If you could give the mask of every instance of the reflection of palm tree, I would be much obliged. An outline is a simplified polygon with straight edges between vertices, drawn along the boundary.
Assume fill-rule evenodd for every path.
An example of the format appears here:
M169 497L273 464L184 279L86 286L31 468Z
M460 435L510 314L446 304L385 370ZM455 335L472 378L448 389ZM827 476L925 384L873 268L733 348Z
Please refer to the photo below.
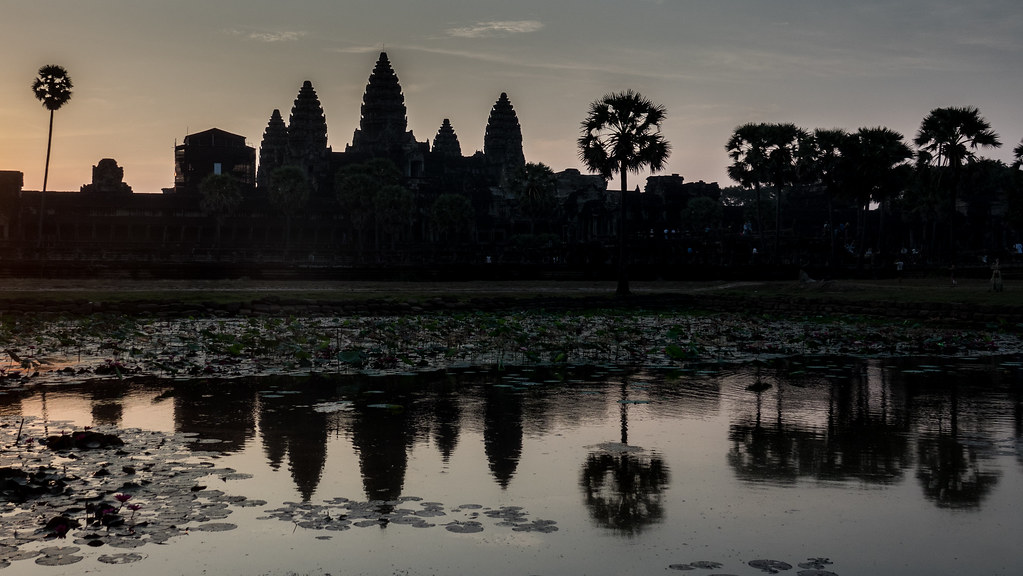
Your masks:
M950 394L949 431L939 430L938 434L928 434L918 441L918 463L917 475L926 496L940 507L955 508L976 508L981 502L998 482L1001 473L984 470L984 461L988 458L973 444L965 444L959 441L959 397L957 385L953 382Z
M73 85L66 69L57 65L47 65L40 68L32 86L35 96L50 113L46 160L44 172L44 178L40 203L38 242L42 243L43 231L43 221L45 210L45 205L52 140L54 112L59 109L71 99Z
M586 504L592 518L597 524L629 536L639 534L646 526L660 521L664 515L662 496L669 484L670 477L667 467L659 456L647 456L641 449L627 445L629 403L627 383L623 381L621 391L621 444L613 449L589 454L583 467L581 483Z

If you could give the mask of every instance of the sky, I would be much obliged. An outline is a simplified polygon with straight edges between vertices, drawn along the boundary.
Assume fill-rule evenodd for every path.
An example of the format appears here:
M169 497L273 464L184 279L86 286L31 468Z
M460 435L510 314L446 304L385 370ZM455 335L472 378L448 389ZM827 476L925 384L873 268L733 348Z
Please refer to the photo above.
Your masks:
M391 0L31 0L0 0L0 170L23 171L26 191L42 188L49 116L29 88L40 66L59 63L69 71L75 87L72 100L56 113L48 190L76 190L91 180L91 169L101 158L116 158L134 192L156 192L173 185L173 147L187 135L215 127L244 136L257 149L273 109L279 109L286 120L303 81L311 80L326 114L330 147L342 152L357 127L366 83L381 50L386 51L404 90L409 126L419 141L432 141L445 118L450 119L466 156L481 149L489 111L502 92L507 92L522 126L525 159L561 170L581 167L576 142L590 103L608 93L632 89L668 109L662 132L673 148L664 173L727 185L725 144L735 127L747 122L790 122L806 129L886 126L912 140L923 118L935 107L976 106L1000 136L1003 146L980 155L1008 161L1023 136L1023 4L1017 0L919 0L846 2L833 0L433 0L414 2ZM629 185L641 184L648 173L630 176Z

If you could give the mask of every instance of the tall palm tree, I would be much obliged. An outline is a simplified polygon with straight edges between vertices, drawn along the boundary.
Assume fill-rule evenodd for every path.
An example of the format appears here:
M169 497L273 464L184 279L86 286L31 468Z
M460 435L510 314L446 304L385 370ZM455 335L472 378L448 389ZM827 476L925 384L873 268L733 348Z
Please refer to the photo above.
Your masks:
M1002 146L998 136L993 130L987 120L982 117L977 107L949 107L934 109L924 118L914 141L918 148L918 161L921 166L933 165L939 169L939 178L937 185L941 185L941 173L947 171L949 178L947 184L949 189L948 246L948 255L951 261L955 256L954 233L954 221L958 191L963 166L970 164L976 160L976 149L983 147L996 148Z
M767 143L766 124L760 123L748 123L737 127L726 144L725 148L733 162L727 168L728 176L745 188L753 188L756 196L757 229L761 244L763 242L763 224L761 188L765 183L769 183L770 179L767 170Z
M834 201L841 187L841 149L849 135L844 129L815 129L810 141L810 149L803 152L802 160L806 165L805 169L811 172L809 178L823 189L827 198L827 204L829 260L834 264L836 252L835 250Z
M619 213L618 248L618 281L616 295L623 296L630 294L626 258L626 212L627 176L629 172L637 173L645 167L654 172L664 169L671 150L670 145L660 132L661 126L666 116L666 108L656 104L631 89L624 92L610 93L591 103L588 114L581 124L582 133L578 141L581 159L587 167L608 179L614 174L620 174L621 194Z
M527 163L510 178L509 186L514 194L520 209L530 222L530 234L535 234L535 228L536 222L545 219L549 221L552 213L556 206L557 178L553 170L543 163Z
M776 264L780 258L780 241L782 220L781 216L783 195L786 189L793 186L799 182L801 177L799 159L802 153L801 149L808 148L809 134L803 130L790 123L767 124L766 133L768 146L766 160L768 173L776 195L775 233L773 257Z
M883 248L883 225L887 203L905 189L911 178L912 166L906 162L913 157L913 152L903 139L902 134L884 127L861 128L849 137L842 148L843 180L850 196L855 199L861 211L857 231L857 243L861 254L866 247L864 227L866 213L871 203L877 203L880 208L882 230L878 234L879 248Z
M73 85L70 77L66 69L58 65L45 65L40 68L37 76L33 82L32 89L35 96L50 113L46 159L42 192L40 199L40 212L38 226L38 242L42 244L43 226L43 220L45 212L45 201L48 179L48 171L51 152L54 113L71 99Z

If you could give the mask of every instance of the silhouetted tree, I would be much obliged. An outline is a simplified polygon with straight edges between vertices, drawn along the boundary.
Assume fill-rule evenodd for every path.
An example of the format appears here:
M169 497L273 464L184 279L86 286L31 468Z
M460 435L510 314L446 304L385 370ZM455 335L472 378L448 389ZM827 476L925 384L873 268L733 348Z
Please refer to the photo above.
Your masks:
M35 96L50 113L47 147L42 193L40 199L40 212L38 226L38 242L42 244L43 232L43 221L45 213L45 201L48 179L48 172L51 153L54 112L58 110L71 99L73 85L66 69L58 65L45 65L40 68L37 76L32 85L32 89Z
M912 177L912 166L906 162L913 157L913 152L903 140L903 135L884 127L861 128L847 139L842 149L843 180L849 197L853 198L860 209L857 233L857 242L861 255L866 243L864 225L871 202L878 203L881 211L882 225L887 202L905 190ZM883 242L882 229L879 233L879 242Z
M835 244L834 201L840 192L842 183L841 166L842 157L841 150L849 136L845 130L837 129L816 129L808 143L808 148L803 151L802 160L806 163L807 179L815 183L823 188L827 202L828 241L829 261L835 263Z
M509 186L515 196L521 211L530 221L530 233L535 234L536 221L545 220L549 221L556 205L557 178L553 170L547 165L540 163L528 163L510 177Z
M1001 146L998 136L991 128L990 124L980 114L976 107L950 107L933 109L924 119L914 141L918 148L918 163L922 166L933 166L938 167L936 187L940 188L943 175L947 171L947 180L948 194L950 201L948 209L948 257L950 261L955 261L955 246L954 223L958 193L962 168L976 160L975 150L981 147L989 147L996 148Z
M473 219L474 213L471 203L468 198L460 194L449 193L440 195L431 206L431 219L439 236L451 240L469 230L469 226Z
M779 256L782 219L781 215L784 192L799 182L801 175L799 170L800 166L798 160L809 137L805 131L788 122L781 124L769 124L765 127L768 144L766 161L768 173L776 194L775 235L773 257L777 263Z
M289 249L290 243L291 219L303 210L309 199L310 187L305 170L297 166L289 165L278 168L271 174L268 198L271 206L285 217L285 251Z
M382 187L373 200L377 228L388 236L392 250L397 240L401 235L402 231L410 228L415 212L415 199L412 192L401 186L394 184Z
M629 285L626 255L626 214L627 176L629 172L637 173L645 167L655 172L664 168L671 151L670 145L659 131L666 116L666 108L656 104L632 90L623 92L611 93L591 103L587 117L582 123L582 134L578 140L581 159L588 168L609 179L615 174L619 174L621 182L618 240L618 283L616 292L618 296L628 296Z
M216 242L219 248L221 241L221 230L224 219L236 210L241 203L242 197L234 178L226 174L211 174L200 182L200 208L203 213L214 217L216 224Z
M727 167L728 176L745 188L751 188L755 191L757 231L761 244L763 240L762 186L771 182L767 164L768 135L766 129L766 124L748 123L740 126L735 129L725 147L733 163Z
M351 224L359 253L360 259L364 259L364 238L367 231L376 229L375 215L376 197L385 186L400 185L402 177L400 172L391 160L379 158L362 163L346 166L340 169L335 180L336 196L341 209Z

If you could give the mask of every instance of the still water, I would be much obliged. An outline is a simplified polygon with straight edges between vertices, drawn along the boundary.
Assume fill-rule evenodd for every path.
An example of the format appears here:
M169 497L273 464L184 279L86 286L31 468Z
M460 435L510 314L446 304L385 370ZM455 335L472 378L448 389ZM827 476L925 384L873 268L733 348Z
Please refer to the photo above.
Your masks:
M66 566L40 566L28 558L0 571L21 574L285 574L459 574L534 575L671 573L688 568L699 574L763 574L751 561L776 560L808 574L1023 574L1023 367L1007 360L856 360L839 358L675 371L596 368L485 371L465 369L423 375L353 376L176 382L156 381L73 384L0 393L0 415L6 430L2 466L21 466L10 449L12 428L23 416L49 434L86 426L119 431L126 444L119 458L132 458L135 439L159 437L182 444L177 460L212 472L193 481L249 506L222 505L221 530L198 530L127 551L143 559L121 566L96 560L112 547L82 547L83 560ZM32 505L42 522L52 513L43 502L6 505L1 521ZM176 528L200 525L201 518L182 516ZM139 494L140 515L158 508ZM0 543L13 541L9 529L0 528ZM158 448L145 448L145 458L159 457ZM148 493L154 501L162 488L158 482Z

